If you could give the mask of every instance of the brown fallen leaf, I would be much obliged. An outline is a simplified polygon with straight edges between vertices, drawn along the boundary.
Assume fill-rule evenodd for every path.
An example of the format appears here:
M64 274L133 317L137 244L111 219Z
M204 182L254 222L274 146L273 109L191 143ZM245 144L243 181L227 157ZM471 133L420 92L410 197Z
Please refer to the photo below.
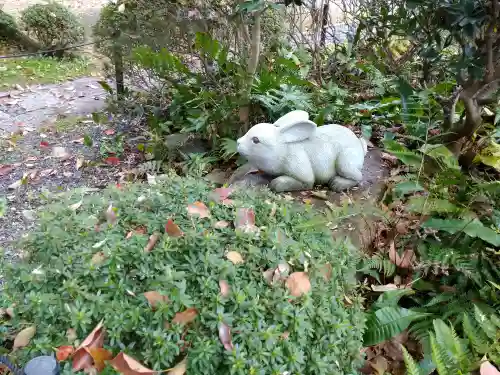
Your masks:
M201 218L208 218L210 217L210 213L208 207L202 202L198 201L188 205L187 210L188 214L192 216L198 216Z
M218 229L222 229L227 228L230 224L229 222L225 221L219 221L215 223L214 227Z
M234 264L239 264L244 263L244 260L240 253L239 253L235 251L230 251L226 254L226 258L232 262Z
M152 309L155 310L158 304L162 303L166 303L170 301L168 297L163 295L156 291L148 291L143 294L149 303Z
M230 188L216 188L210 195L212 199L218 203L223 201L228 200L229 196L233 193L234 189Z
M179 227L180 226L177 226L172 219L168 219L167 223L165 226L165 230L167 234L171 237L179 237L183 236L183 233Z
M14 340L13 346L13 350L27 346L36 333L36 327L34 326L30 326L20 331L16 336Z
M387 359L382 356L377 356L374 360L370 361L370 365L373 369L374 370L376 375L384 375L386 372L388 368L388 364Z
M389 259L397 266L401 268L406 268L406 269L411 267L416 258L414 251L409 249L404 251L401 257L398 254L396 249L394 240L390 242L389 251Z
M230 287L227 281L225 280L220 280L219 283L220 288L220 292L223 297L228 297L230 293Z
M303 272L294 272L287 278L286 282L286 286L289 290L291 295L295 297L298 297L309 292L311 289L311 284L308 277L307 273Z
M171 375L183 375L186 373L187 369L187 357L186 357L181 361L174 367L169 370L168 369L168 374Z
M84 165L85 163L85 159L82 157L78 157L76 160L76 170L77 170L81 169Z
M105 361L110 361L113 357L111 351L107 350L107 349L95 347L96 348L88 348L87 351L91 356L93 360L93 367L97 369L98 372L102 372L105 367Z
M59 362L67 360L73 353L75 349L74 348L73 346L69 345L64 345L66 346L61 346L57 348L56 354L56 358Z
M14 316L14 307L12 306L10 307L9 307L5 309L5 313L11 318L15 317Z
M117 371L122 374L127 375L154 375L158 373L158 372L147 368L139 362L133 358L127 355L122 352L120 352L117 356L110 361L111 366Z
M72 367L74 371L79 371L88 368L92 367L93 360L91 356L87 351L87 349L92 348L102 348L104 341L104 333L103 321L101 320L91 333L90 333L75 351L73 355L73 360Z
M14 170L14 167L11 165L6 165L0 164L0 176L4 176L10 173Z
M396 156L393 155L388 153L382 152L381 154L381 158L386 161L392 164L396 164L398 160Z
M259 228L255 224L255 214L252 208L238 208L236 211L236 216L234 224L236 228L241 230L247 233L254 232L258 232Z
M196 308L189 308L185 310L186 311L176 313L172 321L172 323L176 324L185 325L195 320L198 315L198 312Z
M94 265L99 265L103 263L106 258L105 253L101 251L94 254L91 260L91 264Z
M231 335L231 331L230 327L226 324L224 323L220 323L219 328L219 338L225 349L229 351L233 349L232 339Z
M144 250L146 252L150 252L154 248L160 237L161 236L157 233L153 233L149 238L148 242L145 247Z

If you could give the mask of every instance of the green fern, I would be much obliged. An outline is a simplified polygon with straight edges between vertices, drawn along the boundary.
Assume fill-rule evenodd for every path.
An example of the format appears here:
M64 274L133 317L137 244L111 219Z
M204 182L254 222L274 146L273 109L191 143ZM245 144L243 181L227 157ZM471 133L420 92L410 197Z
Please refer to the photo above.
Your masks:
M377 254L372 257L364 261L362 266L359 271L361 272L369 270L375 270L382 274L386 277L390 277L394 275L396 271L396 266L390 259L386 258L383 255Z
M433 320L433 329L429 334L430 354L433 362L439 375L447 375L466 374L478 369L481 363L481 359L485 356L495 363L500 362L500 317L495 313L487 314L474 304L473 313L464 313L462 320L462 325L463 331L467 338L463 339L457 333L454 327L445 323L440 319ZM403 353L408 374L419 374L421 370L405 349Z
M423 375L423 372L415 361L405 348L406 347L402 346L401 347L403 354L403 356L407 371L407 375Z

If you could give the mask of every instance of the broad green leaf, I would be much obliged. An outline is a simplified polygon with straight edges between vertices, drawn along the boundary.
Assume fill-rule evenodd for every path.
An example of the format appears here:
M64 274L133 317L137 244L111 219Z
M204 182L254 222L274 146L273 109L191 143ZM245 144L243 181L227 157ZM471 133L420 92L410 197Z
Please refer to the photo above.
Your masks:
M387 291L380 295L377 300L373 305L373 309L381 309L385 307L392 307L397 308L399 302L401 298L407 295L410 295L416 293L412 289L408 289L404 288L406 289L402 289Z
M443 199L432 198L423 196L412 196L408 201L407 205L407 209L411 212L417 212L426 215L433 212L438 213L450 213L459 212L460 208L455 205L447 200Z
M474 162L478 163L481 162L484 164L492 167L499 171L500 171L500 144L499 144L491 140L490 144L479 152L474 159Z
M434 145L428 144L424 144L420 149L421 152L435 159L443 161L448 167L457 169L459 167L458 162L456 158L450 150L445 146L441 144Z
M387 306L369 315L367 322L367 328L365 332L363 342L365 346L371 346L387 340L401 333L414 321L422 318L428 315L428 314L413 311L408 309L391 307Z
M394 191L398 196L402 196L408 194L416 192L425 191L425 189L416 181L406 181L398 184L394 187Z
M469 236L475 238L479 238L495 246L500 246L500 234L490 228L487 227L477 219L470 220L452 219L445 219L431 218L422 224L422 228L430 228L447 232L451 234L455 234L459 232L463 232Z

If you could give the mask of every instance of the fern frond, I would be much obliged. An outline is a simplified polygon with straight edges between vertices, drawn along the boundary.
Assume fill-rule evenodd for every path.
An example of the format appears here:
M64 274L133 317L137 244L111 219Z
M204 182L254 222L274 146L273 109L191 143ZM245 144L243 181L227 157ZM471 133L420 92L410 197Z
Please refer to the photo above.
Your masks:
M497 333L498 331L496 326L489 319L479 308L477 305L474 305L474 316L480 327L483 331L490 339L495 340L497 337Z
M464 313L463 318L463 329L469 340L469 341L476 352L480 354L485 354L489 348L488 339L486 336L476 325L470 318L469 314Z
M423 373L418 365L402 344L401 347L405 364L407 371L407 375L423 375Z
M430 333L431 353L433 361L436 366L439 375L444 375L451 374L446 364L447 359L446 349L444 349L436 339L433 333Z

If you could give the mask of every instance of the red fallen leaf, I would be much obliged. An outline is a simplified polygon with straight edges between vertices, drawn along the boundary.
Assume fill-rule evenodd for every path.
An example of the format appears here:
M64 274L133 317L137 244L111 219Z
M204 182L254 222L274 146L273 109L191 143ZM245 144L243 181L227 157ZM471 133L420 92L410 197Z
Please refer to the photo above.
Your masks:
M189 215L196 215L200 217L201 218L206 218L210 217L210 213L208 207L202 202L197 201L192 204L188 204L187 211Z
M105 361L108 361L112 359L112 354L109 350L102 348L86 348L88 353L90 354L93 360L94 364L93 364L97 371L100 372L104 369L105 365Z
M229 351L233 349L233 347L230 328L227 324L223 323L222 322L219 326L219 338L223 345L225 349Z
M182 325L188 324L189 323L195 320L198 315L198 312L196 308L189 308L184 311L178 313L177 312L172 321L172 323L176 323Z
M113 129L107 129L103 132L107 135L111 135L115 134L115 130Z
M40 143L40 147L44 148L49 147L49 143L46 141L41 141Z
M255 214L253 209L247 208L238 208L236 211L235 227L242 230L246 232L254 232L258 231L258 227L255 226Z
M390 259L396 266L407 269L411 267L413 262L415 261L415 253L411 250L405 250L400 258L399 254L397 252L394 241L392 241L390 245L389 253L389 257Z
M92 366L93 360L91 356L86 349L93 348L102 348L104 341L104 333L103 321L101 321L87 337L75 351L73 357L73 362L72 366L74 371L79 371Z
M115 185L117 187L115 188L122 189L122 185L118 183Z
M110 361L111 366L117 371L122 374L127 375L153 375L158 373L158 372L147 368L133 358L121 352L115 358Z
M180 237L184 234L183 233L180 229L174 222L172 219L169 219L167 222L166 226L165 224L165 230L167 234L171 237Z
M148 291L143 294L144 296L148 301L152 309L155 310L157 305L160 303L167 303L170 299L166 296L162 295L158 292L154 291Z
M120 162L119 158L112 156L105 159L104 160L105 163L109 165L119 165L120 163Z
M69 358L70 355L74 353L74 347L70 345L66 345L68 346L60 346L58 349L57 347L56 358L59 362L64 361Z
M211 195L216 202L222 202L228 199L228 198L232 193L235 190L231 188L216 188L212 193Z
M0 164L0 176L4 176L10 173L14 170L14 167L10 165L4 165Z

